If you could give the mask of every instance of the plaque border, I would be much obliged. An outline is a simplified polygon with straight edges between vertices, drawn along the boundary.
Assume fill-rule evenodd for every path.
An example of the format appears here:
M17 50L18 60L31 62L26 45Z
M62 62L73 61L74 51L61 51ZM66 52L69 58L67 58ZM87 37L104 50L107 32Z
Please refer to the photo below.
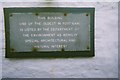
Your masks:
M5 51L5 58L34 58L32 57L36 58L40 58L39 57L43 58L47 57L62 58L77 57L94 57L95 55L94 40L94 35L95 37L94 32L95 13L95 9L94 7L86 8L87 7L83 8L77 7L78 8L74 7L76 8L72 7L14 7L10 8L4 8L4 14L5 30L5 48L6 46ZM31 52L10 52L10 33L9 29L10 31L9 18L9 14L14 13L27 13L29 12L38 13L42 11L43 12L63 12L63 14L66 13L74 12L75 13L90 13L90 51L47 51Z

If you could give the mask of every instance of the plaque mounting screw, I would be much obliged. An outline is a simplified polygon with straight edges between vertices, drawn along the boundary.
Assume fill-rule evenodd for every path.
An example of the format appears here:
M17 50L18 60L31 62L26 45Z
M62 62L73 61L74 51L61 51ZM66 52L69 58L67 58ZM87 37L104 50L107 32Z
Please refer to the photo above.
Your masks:
M86 14L86 16L89 16L89 14Z
M10 18L11 17L14 15L10 14Z
M65 51L65 50L62 46L61 51Z
M34 14L37 16L40 14L36 13Z
M88 45L87 48L88 49L90 49Z
M12 53L13 52L16 50L13 48L10 49Z
M38 48L34 47L32 49L33 52L37 52L38 50Z
M67 13L64 13L64 16L67 16Z

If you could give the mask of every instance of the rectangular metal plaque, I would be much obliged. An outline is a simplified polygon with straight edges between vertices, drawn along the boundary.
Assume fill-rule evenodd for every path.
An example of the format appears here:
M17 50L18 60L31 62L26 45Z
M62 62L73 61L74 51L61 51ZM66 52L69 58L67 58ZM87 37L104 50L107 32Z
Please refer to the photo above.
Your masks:
M95 9L93 8L67 8L44 7L40 8L4 8L5 25L6 47L6 55L7 59L9 57L69 57L88 56L94 56L94 13Z

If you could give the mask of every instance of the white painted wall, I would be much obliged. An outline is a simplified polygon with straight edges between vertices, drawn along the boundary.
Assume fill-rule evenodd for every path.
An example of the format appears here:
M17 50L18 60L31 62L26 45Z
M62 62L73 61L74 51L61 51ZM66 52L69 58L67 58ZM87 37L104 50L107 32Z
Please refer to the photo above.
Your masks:
M90 2L76 2L72 3L68 2L60 2L52 3L46 2L48 3L43 2L39 3L40 2L34 3L28 3L22 2L20 3L4 3L0 4L0 44L2 45L2 49L0 46L0 52L2 55L2 67L3 65L2 72L2 77L5 78L117 78L118 76L118 3L110 2ZM3 57L5 56L4 28L3 11L2 7L12 7L14 6L19 7L33 7L38 6L36 7L46 6L71 7L90 6L94 6L96 10L95 17L95 57L91 58L67 58L61 59L57 58L49 59L48 58L44 59L39 58L35 59L31 58L32 59L11 59ZM2 31L2 36L1 34Z

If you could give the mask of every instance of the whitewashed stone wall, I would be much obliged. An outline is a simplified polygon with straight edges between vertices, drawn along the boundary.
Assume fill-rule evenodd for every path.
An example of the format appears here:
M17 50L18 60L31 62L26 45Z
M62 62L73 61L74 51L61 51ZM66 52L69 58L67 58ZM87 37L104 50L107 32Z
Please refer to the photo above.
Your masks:
M55 3L47 2L48 3L43 2L39 3L40 2L34 3L28 3L22 2L20 3L1 3L0 6L0 52L2 59L2 64L1 63L0 66L2 65L2 76L4 78L117 78L118 76L118 3L110 2L85 2L76 2L72 3L68 2L59 2ZM94 6L96 10L95 15L95 57L91 58L53 58L51 59L47 58L43 59L39 58L35 59L34 58L26 59L13 59L5 58L5 49L4 27L3 8L4 7L42 7L44 6L48 6L67 7L74 7L89 6Z

